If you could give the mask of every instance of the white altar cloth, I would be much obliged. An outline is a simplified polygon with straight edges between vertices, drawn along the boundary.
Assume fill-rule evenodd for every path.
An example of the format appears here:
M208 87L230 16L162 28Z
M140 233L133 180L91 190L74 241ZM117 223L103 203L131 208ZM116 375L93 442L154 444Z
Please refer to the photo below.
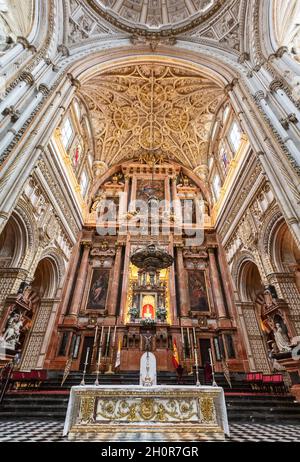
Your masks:
M133 385L127 386L95 386L76 386L71 389L63 436L86 434L100 434L109 432L154 431L157 427L160 432L182 430L209 433L214 432L224 436L230 434L224 392L223 388L204 386L158 386L146 387Z

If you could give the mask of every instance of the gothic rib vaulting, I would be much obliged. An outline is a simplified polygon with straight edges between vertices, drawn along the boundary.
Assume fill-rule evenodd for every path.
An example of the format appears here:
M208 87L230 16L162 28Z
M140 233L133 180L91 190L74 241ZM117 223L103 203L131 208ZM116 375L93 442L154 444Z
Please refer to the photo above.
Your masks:
M224 386L226 398L243 393L255 401L253 392L272 397L280 390L285 406L300 398L300 72L300 2L296 0L171 0L0 0L0 362L1 392L0 419L10 414L9 400L26 387L34 399L34 391L68 390L82 379L106 385L136 383L145 369L144 385L171 384L176 401L176 385L217 384ZM165 422L182 432L179 422L186 421L192 429L193 395L184 388L185 411L172 410L163 394L159 405L149 403L143 394L141 409L128 398L127 406L134 406L140 417L130 415L131 422ZM120 413L117 391L101 403L96 396L82 398L80 416L73 434L80 433L80 422L90 423L89 411L96 412L96 420L125 419L126 410ZM214 406L217 394L199 398L199 422L211 424L218 435ZM155 361L157 370L153 384L149 375ZM229 419L243 419L229 411ZM113 410L105 408L109 399Z

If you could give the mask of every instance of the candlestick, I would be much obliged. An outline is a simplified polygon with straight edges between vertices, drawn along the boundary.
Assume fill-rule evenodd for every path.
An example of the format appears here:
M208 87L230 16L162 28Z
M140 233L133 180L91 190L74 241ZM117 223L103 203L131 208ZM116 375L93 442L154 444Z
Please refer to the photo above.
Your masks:
M102 326L101 331L100 340L100 344L102 344L104 332L104 326Z
M85 384L85 379L86 371L88 363L89 354L90 350L90 347L87 348L86 358L84 366L84 368L82 380L80 384L80 385L84 386Z
M186 351L185 346L184 331L182 326L181 329L181 336L182 344L183 358L184 364L186 368Z
M189 375L193 375L194 371L193 370L193 350L192 346L190 328L187 328L187 332L188 344L189 352L190 366L190 370Z
M114 329L113 340L112 344L114 347L115 343L116 335L117 326L115 325Z
M187 328L187 334L188 342L189 352L190 350L190 335L189 328Z
M95 362L97 354L96 348L97 344L98 330L98 325L96 325L95 332L94 341L93 345L92 354L91 363L93 364Z
M107 356L109 351L110 337L111 330L111 326L109 326L108 331L106 346L105 355Z
M112 371L113 354L114 356L115 345L116 335L117 327L115 324L114 330L112 342L112 349L110 357L109 366L108 372L107 370L105 373L106 374L114 374L113 369Z
M193 330L194 348L194 356L195 360L196 376L196 385L199 386L200 386L199 373L198 361L197 350L196 332L194 327L193 326Z
M193 335L194 343L195 347L197 343L196 340L196 332L194 326L193 328Z
M212 370L212 386L214 386L214 387L218 386L216 382L215 381L214 365L213 361L211 348L209 348L209 350L210 362Z
M98 326L97 324L95 331L94 344L96 344L97 340L98 330Z
M100 368L101 360L102 346L104 330L104 326L102 326L101 329L100 341L99 345L98 358L97 365L96 376L95 385L99 385L99 378Z
M89 364L88 363L89 354L90 350L90 347L87 348L86 358L85 365Z

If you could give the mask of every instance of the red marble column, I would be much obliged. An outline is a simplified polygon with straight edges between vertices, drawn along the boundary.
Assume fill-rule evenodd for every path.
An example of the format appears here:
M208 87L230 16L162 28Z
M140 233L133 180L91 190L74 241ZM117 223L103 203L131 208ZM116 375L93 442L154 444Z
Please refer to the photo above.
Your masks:
M120 278L121 264L122 250L122 246L118 246L116 252L115 260L112 275L113 280L112 278L111 292L109 296L108 307L108 315L113 316L117 315L116 314L116 309L118 294L119 282Z
M225 308L219 275L217 265L215 253L214 248L208 249L209 257L209 263L211 278L211 284L215 302L216 306L216 311L218 314L219 318L227 318L226 308Z
M78 315L82 301L87 274L88 267L88 263L90 251L90 242L83 242L84 248L80 266L76 282L76 285L70 311L70 316L74 316Z
M177 268L178 274L177 274L179 290L180 294L180 310L181 316L186 317L188 317L189 309L189 299L187 290L188 286L188 284L186 270L184 267L184 263L183 254L182 248L178 247L177 250Z

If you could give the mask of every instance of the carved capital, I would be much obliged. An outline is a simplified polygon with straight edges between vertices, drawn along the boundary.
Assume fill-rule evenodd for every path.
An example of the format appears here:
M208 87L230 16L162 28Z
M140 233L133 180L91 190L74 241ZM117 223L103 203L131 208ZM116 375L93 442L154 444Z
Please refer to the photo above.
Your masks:
M292 113L287 116L287 117L280 120L280 122L284 129L287 130L289 129L290 123L298 123L298 119L295 113Z
M264 92L265 91L260 90L258 91L253 95L256 103L258 104L263 100L267 97L266 96Z
M284 46L280 46L282 47L279 47L277 51L276 50L275 55L277 58L281 58L284 54L288 52L288 47Z
M250 60L250 54L248 52L244 52L240 54L238 61L238 63L242 64L245 63L245 62Z
M57 50L60 54L61 52L63 56L68 57L70 54L69 49L64 45L62 44L58 46Z
M29 72L25 71L21 73L20 80L25 81L28 85L32 86L34 84L35 80L34 76Z
M19 43L25 48L23 49L28 49L30 51L34 54L38 51L37 50L35 46L31 44L30 43L26 37L19 36L18 38L17 36L17 43Z
M38 87L38 91L42 93L44 95L42 96L47 96L50 92L50 90L46 84L40 84Z
M282 80L280 79L274 79L270 84L269 86L270 90L273 94L273 92L275 93L280 89L284 87L284 84Z
M3 110L2 115L6 116L10 116L12 122L16 122L19 118L20 116L20 112L17 110L16 110L14 106L9 106L11 107L7 107Z

